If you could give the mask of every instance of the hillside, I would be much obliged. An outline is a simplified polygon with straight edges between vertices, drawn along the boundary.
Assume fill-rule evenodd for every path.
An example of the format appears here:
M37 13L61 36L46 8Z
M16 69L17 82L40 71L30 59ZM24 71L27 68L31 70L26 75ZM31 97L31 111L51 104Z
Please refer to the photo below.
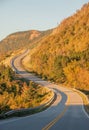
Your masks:
M45 102L49 100L53 93L48 88L40 86L38 84L31 82L33 81L28 81L28 82L25 80L18 79L15 73L15 71L14 73L10 67L6 67L2 65L0 65L0 114L11 110L23 108L30 108L38 106L45 103Z
M32 47L35 43L35 41L37 45L37 41L41 40L40 39L41 37L41 39L51 33L52 30L43 31L31 30L30 31L18 32L12 34L6 37L4 40L0 41L0 54L5 54L18 49L25 48L30 47L28 46Z
M34 49L34 53L32 53L30 62L29 63L31 69L35 72L43 77L54 81L60 83L65 83L72 87L85 90L89 90L89 3L85 5L72 16L62 21L62 22L58 27L53 30L51 35L47 36L44 40L40 41L40 45L38 47Z

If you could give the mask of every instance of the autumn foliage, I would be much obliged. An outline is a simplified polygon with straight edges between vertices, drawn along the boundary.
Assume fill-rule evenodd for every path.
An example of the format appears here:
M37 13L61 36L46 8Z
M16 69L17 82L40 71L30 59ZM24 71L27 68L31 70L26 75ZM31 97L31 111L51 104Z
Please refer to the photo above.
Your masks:
M48 91L44 88L32 82L27 83L20 80L15 79L15 74L10 67L6 67L2 65L1 67L0 65L0 113L15 109L26 108L34 107L38 106L45 100L47 96L50 96Z
M29 62L31 67L33 71L37 73L43 77L54 81L60 83L66 83L70 85L72 87L80 89L89 90L89 3L85 5L84 5L81 10L79 10L72 16L62 21L60 25L55 29L54 29L52 33L43 40L41 41L40 42L39 46L34 49L34 53L32 53L30 62Z

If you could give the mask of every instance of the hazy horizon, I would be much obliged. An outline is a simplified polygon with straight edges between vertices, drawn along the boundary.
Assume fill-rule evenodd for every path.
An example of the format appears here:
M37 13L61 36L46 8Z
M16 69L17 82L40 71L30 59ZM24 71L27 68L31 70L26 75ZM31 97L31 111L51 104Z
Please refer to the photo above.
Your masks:
M80 2L76 0L74 1L68 1L64 0L60 2L59 0L44 0L46 1L38 0L22 0L16 1L18 0L13 1L9 0L1 0L0 3L0 37L0 41L8 35L12 33L20 31L33 30L47 30L56 27L63 19L68 17L69 16L70 16L76 12L76 10L80 9L84 4L88 2L88 0L83 0Z

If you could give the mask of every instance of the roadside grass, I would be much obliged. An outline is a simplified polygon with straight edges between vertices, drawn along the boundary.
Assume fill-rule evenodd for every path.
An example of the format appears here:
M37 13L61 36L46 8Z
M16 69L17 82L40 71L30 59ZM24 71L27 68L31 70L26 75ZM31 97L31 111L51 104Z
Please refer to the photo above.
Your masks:
M49 88L41 86L31 81L29 81L21 77L19 78L16 76L15 71L14 73L10 67L6 67L3 65L1 65L0 68L0 114L3 113L7 112L11 110L15 110L25 108L33 108L41 105L46 103L47 102L52 98L54 93Z
M0 59L0 66L2 64L6 66L10 66L10 62L13 57L17 55L22 53L24 50L23 48L23 50L19 49L20 50L17 50L13 52L13 51L6 55L3 56L5 57L0 56L1 61ZM1 60L1 58L2 58L2 59Z
M45 87L43 87L39 85L34 83L35 82L30 81L30 86L28 87L31 87L30 95L27 97L23 98L21 102L19 102L21 104L18 104L18 108L13 109L3 110L0 115L0 119L2 119L14 117L16 116L17 117L25 116L34 114L42 111L49 107L52 103L53 101L54 103L55 97L54 92L49 89ZM23 106L22 108L21 103L25 105ZM26 94L28 90L23 93ZM18 102L19 98L17 101ZM12 106L14 105L13 103ZM29 98L30 96L30 100Z
M82 97L84 105L84 107L87 113L89 114L89 91L80 90L76 90L75 88L74 92L75 91ZM24 57L21 62L22 62L22 66L29 72L31 73L31 72L36 75L37 74L31 71L30 60L30 55L29 55L25 57ZM71 88L70 87L70 89L71 89Z

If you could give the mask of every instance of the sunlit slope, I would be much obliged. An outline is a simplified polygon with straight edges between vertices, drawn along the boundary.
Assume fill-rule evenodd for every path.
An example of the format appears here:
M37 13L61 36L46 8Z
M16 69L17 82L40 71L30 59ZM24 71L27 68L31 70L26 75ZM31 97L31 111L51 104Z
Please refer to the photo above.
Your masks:
M53 30L52 34L48 37L41 41L40 42L40 46L36 47L34 52L31 56L30 66L32 66L32 70L46 78L53 80L60 83L64 82L74 87L81 89L85 89L89 90L89 3L85 5L84 5L81 10L79 10L72 16L62 21L62 22L57 28Z
M38 41L44 37L51 33L52 30L43 31L31 30L30 31L18 32L12 34L8 36L3 40L0 42L0 54L6 54L13 51L13 50L17 50L18 49L32 47L36 46Z

